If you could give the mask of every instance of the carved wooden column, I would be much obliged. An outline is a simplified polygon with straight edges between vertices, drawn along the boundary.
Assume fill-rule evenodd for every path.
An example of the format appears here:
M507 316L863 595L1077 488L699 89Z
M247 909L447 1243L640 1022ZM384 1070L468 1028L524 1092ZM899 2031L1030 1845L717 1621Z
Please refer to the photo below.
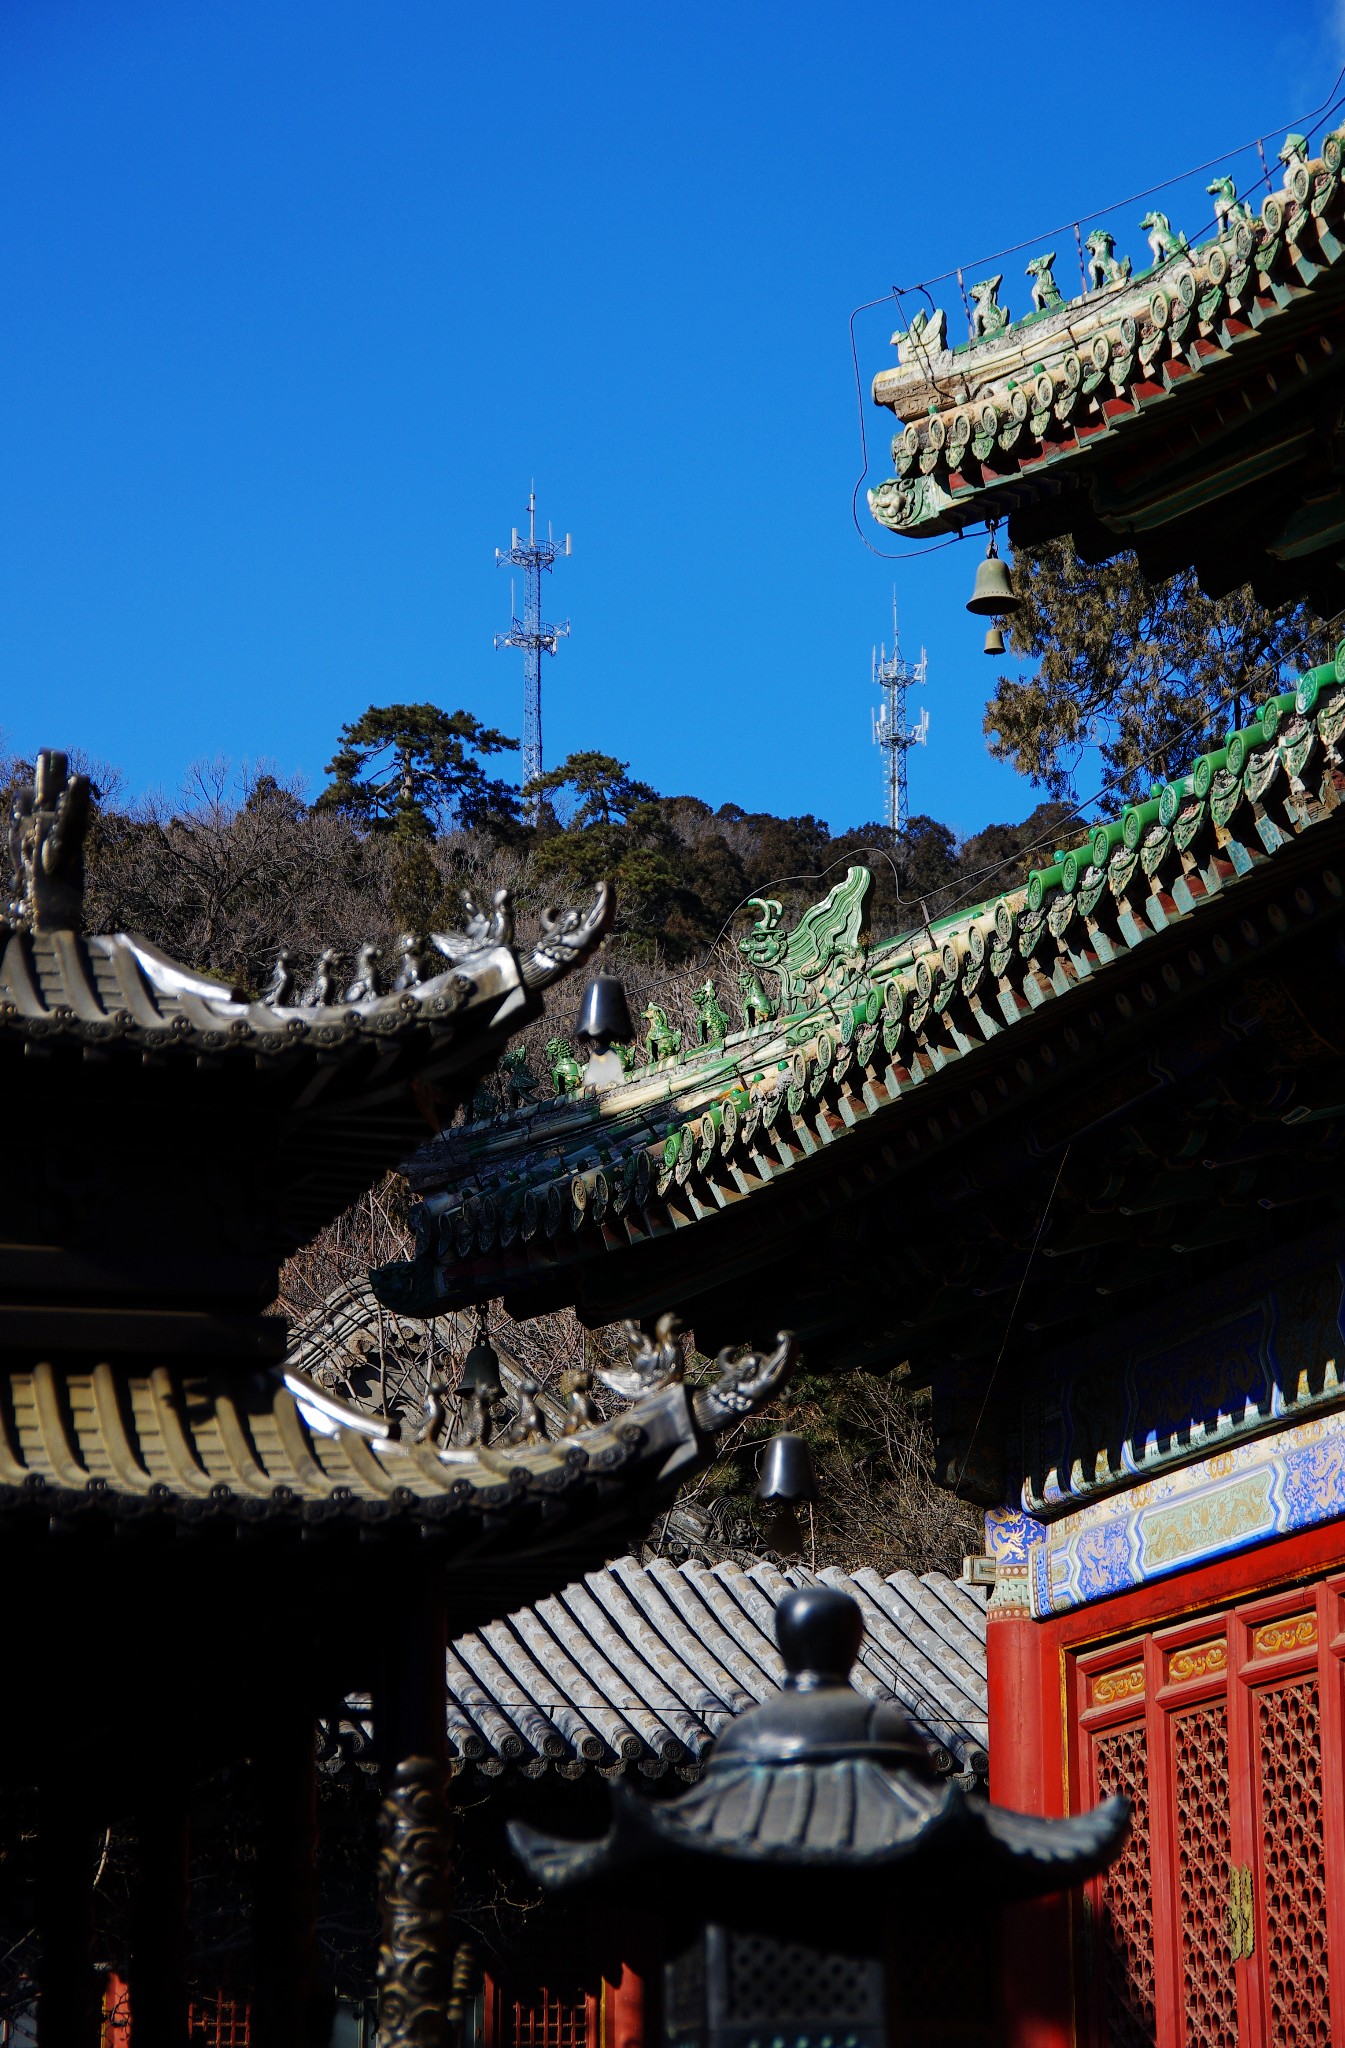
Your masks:
M91 1962L96 1839L84 1811L88 1801L74 1744L64 1758L48 1760L39 1792L36 1919L40 1957L38 1984L38 2038L41 2048L97 2048L101 2031L101 1987Z
M303 1700L285 1702L271 1719L254 1759L261 1813L253 1927L254 1987L251 2033L254 2048L310 2048L313 2026L315 1933L316 1783L314 1722Z
M437 1585L428 1583L403 1617L399 1641L390 1646L375 1704L376 1738L385 1761L379 1878L381 1923L378 1968L378 2036L380 2048L447 2048L453 1953L448 1914L450 1832L446 1805L447 1759L444 1609Z
M131 2020L135 2048L186 2048L188 2013L187 1972L187 1818L184 1804L166 1770L163 1782L144 1795L137 1818L138 1868L132 1907L131 1952L129 1975Z

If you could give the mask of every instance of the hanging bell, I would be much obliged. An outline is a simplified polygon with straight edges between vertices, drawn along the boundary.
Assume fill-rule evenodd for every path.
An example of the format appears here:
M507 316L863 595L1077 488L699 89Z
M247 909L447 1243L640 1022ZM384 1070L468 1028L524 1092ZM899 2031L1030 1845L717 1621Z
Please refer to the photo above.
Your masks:
M498 1398L503 1391L499 1357L483 1329L464 1359L457 1389L461 1393L476 1393L487 1401Z
M1005 651L1005 644L1003 634L997 621L987 630L982 651L987 655L1002 655Z
M995 539L992 534L986 557L978 566L973 593L966 607L973 614L995 617L1015 612L1022 602L1014 590L1008 566L998 555Z
M599 972L588 984L584 992L575 1026L576 1039L592 1041L600 1049L612 1043L629 1044L635 1039L635 1031L623 985L618 976Z
M765 1448L756 1489L757 1498L763 1501L795 1504L816 1499L816 1484L811 1455L807 1443L799 1434L782 1431L770 1439Z

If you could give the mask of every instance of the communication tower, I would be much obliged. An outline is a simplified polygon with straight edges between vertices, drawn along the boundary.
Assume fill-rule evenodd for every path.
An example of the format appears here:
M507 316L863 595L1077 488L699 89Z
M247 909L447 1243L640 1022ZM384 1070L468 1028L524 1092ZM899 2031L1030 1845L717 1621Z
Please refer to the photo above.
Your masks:
M556 558L571 556L571 536L567 533L562 544L552 538L549 527L546 539L539 539L536 532L536 496L534 487L528 499L528 532L523 537L515 527L509 551L496 550L496 564L516 566L524 572L524 606L521 618L514 609L513 586L511 582L511 627L505 635L495 635L494 647L520 647L524 655L524 711L522 749L522 778L524 787L542 773L541 653L556 654L559 639L570 635L569 621L553 626L541 618L541 581L543 571L551 571Z
M884 820L895 836L901 833L908 820L907 755L911 747L928 743L929 713L922 708L918 723L908 724L906 700L908 689L924 690L928 660L923 646L917 662L908 661L900 653L895 596L893 603L893 647L890 655L884 646L874 650L872 661L872 681L883 697L879 708L872 713L872 741L883 750Z

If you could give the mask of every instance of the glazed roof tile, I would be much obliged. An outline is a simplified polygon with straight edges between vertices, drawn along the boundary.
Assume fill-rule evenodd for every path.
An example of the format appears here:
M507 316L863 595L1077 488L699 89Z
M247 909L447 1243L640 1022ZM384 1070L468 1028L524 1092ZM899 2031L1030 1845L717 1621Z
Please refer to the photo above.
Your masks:
M1317 157L1286 144L1284 182L1262 200L1259 214L1231 199L1219 232L1191 247L1161 215L1145 216L1157 260L1134 275L1108 251L1099 256L1094 288L1067 301L1052 280L1044 309L1007 323L993 291L975 314L982 330L961 347L947 347L942 315L898 336L899 363L874 377L873 398L905 423L892 444L897 474L868 493L874 518L902 536L920 539L1011 514L1011 537L1030 540L1068 529L1080 532L1092 558L1126 544L1144 547L1224 494L1258 482L1254 531L1208 521L1184 539L1182 547L1221 549L1228 589L1247 578L1327 577L1314 599L1324 610L1341 601L1333 578L1342 512L1316 479L1315 496L1283 495L1289 469L1314 460L1319 433L1312 408L1329 403L1343 370L1337 335L1345 289L1345 129L1326 136ZM1278 423L1264 448L1246 442L1252 411ZM1145 474L1144 446L1155 449L1155 476Z
M449 1736L460 1765L493 1777L512 1767L533 1778L553 1769L564 1777L637 1769L642 1775L697 1777L707 1747L739 1713L779 1692L784 1668L774 1637L774 1609L787 1590L816 1582L806 1568L636 1561L627 1555L547 1598L452 1643L447 1663ZM894 1700L911 1716L944 1772L980 1777L986 1770L985 1608L981 1596L938 1573L852 1574L828 1568L815 1577L859 1600L867 1628L853 1682L869 1699Z
M421 1314L504 1293L526 1309L582 1298L596 1320L632 1311L630 1290L579 1277L629 1253L632 1262L699 1223L748 1211L783 1183L805 1193L813 1163L830 1154L833 1178L853 1134L872 1134L855 1180L836 1183L848 1201L897 1170L894 1139L921 1144L910 1115L922 1089L957 1066L995 1057L996 1093L1006 1104L1035 1085L1034 1073L1001 1057L1007 1043L1085 987L1099 988L1140 950L1181 932L1190 960L1143 980L1142 1003L1157 1009L1183 992L1185 971L1210 988L1268 941L1332 914L1341 892L1341 798L1345 791L1345 687L1339 662L1327 662L1262 706L1250 724L1200 755L1187 772L1083 834L1017 889L853 958L785 1014L729 1036L725 1044L640 1068L625 1080L448 1135L422 1149L406 1170L424 1200L416 1213L417 1259L373 1276L381 1298ZM1267 911L1258 902L1281 868L1299 884ZM1048 1053L1052 1072L1082 1053L1077 1035ZM1304 861L1325 864L1306 886ZM938 1301L924 1297L920 1313L935 1316Z

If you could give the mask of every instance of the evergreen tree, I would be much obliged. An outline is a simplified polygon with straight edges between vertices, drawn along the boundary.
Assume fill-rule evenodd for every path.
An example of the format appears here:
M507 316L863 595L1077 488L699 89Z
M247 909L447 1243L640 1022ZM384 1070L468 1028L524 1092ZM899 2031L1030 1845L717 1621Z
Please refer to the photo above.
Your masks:
M625 822L639 805L658 801L653 788L630 777L628 765L598 751L582 751L571 754L562 764L527 783L524 798L546 795L568 797L569 829L580 830L593 825L608 826Z
M488 828L494 819L517 820L518 794L510 785L488 777L482 758L518 747L518 741L485 726L465 709L449 713L430 703L370 707L360 718L342 727L337 753L325 770L333 779L318 797L315 808L337 812L366 830L390 833L399 839L427 838L454 825L467 830Z
M1013 579L1023 605L1008 621L1011 649L1037 662L1034 674L999 677L983 721L991 752L1059 799L1077 796L1074 781L1085 748L1098 747L1107 777L1121 796L1139 795L1152 778L1173 775L1213 735L1248 722L1253 707L1325 653L1319 621L1302 604L1267 611L1243 588L1215 601L1202 595L1191 570L1151 584L1128 553L1094 567L1081 562L1070 539L1015 553Z

